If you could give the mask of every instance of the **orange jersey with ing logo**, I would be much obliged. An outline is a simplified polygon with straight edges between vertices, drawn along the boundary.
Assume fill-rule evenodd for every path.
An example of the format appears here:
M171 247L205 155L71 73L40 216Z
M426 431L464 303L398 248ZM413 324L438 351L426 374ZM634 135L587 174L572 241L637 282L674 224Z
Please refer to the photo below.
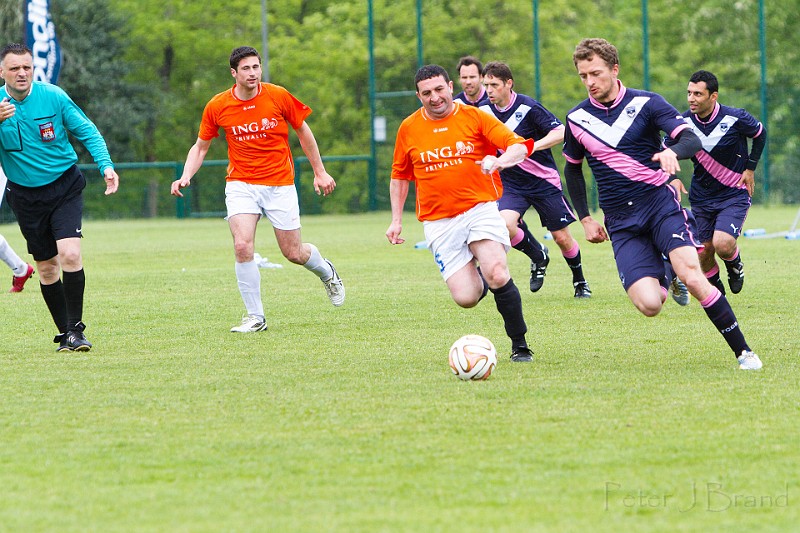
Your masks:
M417 218L422 221L452 218L483 202L496 200L502 195L502 184L498 171L489 176L482 173L480 163L486 155L495 155L497 149L505 150L510 145L527 142L523 138L514 133L493 116L472 106L454 103L454 111L444 119L432 120L422 108L403 121L398 131L395 147L391 178L415 182L417 202ZM532 141L528 147L532 151Z
M232 88L213 97L206 106L201 121L198 137L204 140L210 140L218 136L220 127L224 130L228 148L229 162L226 179L230 181L241 181L254 184L274 186L292 185L294 181L294 167L288 139L289 126L298 129L311 112L310 108L291 95L284 87L262 82L257 96L249 100L241 100L236 97Z

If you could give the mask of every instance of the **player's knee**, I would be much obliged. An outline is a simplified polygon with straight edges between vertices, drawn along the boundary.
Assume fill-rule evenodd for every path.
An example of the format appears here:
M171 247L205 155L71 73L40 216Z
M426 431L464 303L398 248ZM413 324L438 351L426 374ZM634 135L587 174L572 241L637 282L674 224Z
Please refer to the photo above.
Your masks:
M638 286L635 291L629 293L629 297L636 308L644 315L648 317L653 317L658 315L666 298L664 291L658 285L658 290L643 290Z
M453 300L459 307L466 308L471 308L476 306L480 300L480 298L482 291L469 287L470 288L465 287L450 292Z
M494 288L499 288L507 284L510 278L510 274L506 265L499 262L487 267L482 266L482 273L489 287Z
M234 251L238 262L243 262L251 260L254 252L254 247L252 241L235 241L234 244Z
M285 258L294 264L302 265L309 259L305 256L300 249L294 249L282 251Z
M634 302L637 308L644 316L649 317L654 317L659 314L659 313L662 308L663 302L659 299L657 300L653 300Z
M715 246L716 252L719 257L723 259L732 259L737 247L735 239L731 238L724 240L720 240L720 242L715 242Z
M62 269L66 269L69 271L74 271L80 269L82 266L82 262L81 253L79 248L70 248L70 249L59 251L58 260Z
M558 232L551 232L553 239L558 246L562 250L569 251L573 246L573 238L569 233L560 231Z

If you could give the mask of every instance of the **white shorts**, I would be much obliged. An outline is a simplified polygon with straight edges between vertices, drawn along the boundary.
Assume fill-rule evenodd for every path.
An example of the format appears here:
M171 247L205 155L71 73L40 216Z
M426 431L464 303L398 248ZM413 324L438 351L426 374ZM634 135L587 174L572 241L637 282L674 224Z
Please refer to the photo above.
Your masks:
M256 214L267 217L274 228L281 230L293 230L301 228L300 219L299 203L296 189L294 185L282 186L275 186L255 185L239 181L228 181L225 187L225 199L227 210L227 219L237 214Z
M481 240L491 240L503 244L507 252L511 247L508 231L504 220L499 213L496 202L484 202L455 217L423 222L423 228L427 243L442 276L445 281L456 272L475 258L469 248L470 243Z

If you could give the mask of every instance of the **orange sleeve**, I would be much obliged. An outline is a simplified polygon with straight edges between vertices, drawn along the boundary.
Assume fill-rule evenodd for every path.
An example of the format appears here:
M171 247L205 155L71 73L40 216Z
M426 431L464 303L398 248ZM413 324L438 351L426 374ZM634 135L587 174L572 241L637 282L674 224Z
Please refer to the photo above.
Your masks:
M391 175L391 179L409 180L414 181L413 162L406 146L407 130L404 122L398 130L394 151Z
M284 119L296 130L300 128L305 119L312 113L311 108L299 100L283 87L279 86L274 86L275 91L275 95L281 103L280 107L283 112Z
M199 138L207 141L215 138L219 136L219 131L220 127L217 122L216 117L217 111L217 107L216 103L219 101L220 95L217 95L206 104L202 116L198 136Z

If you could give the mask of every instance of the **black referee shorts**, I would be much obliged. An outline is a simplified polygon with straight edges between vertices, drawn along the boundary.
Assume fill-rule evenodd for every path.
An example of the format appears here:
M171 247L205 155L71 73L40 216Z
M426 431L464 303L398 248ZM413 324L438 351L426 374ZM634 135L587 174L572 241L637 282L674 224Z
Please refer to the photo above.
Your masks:
M39 187L24 187L9 181L7 185L6 199L17 219L21 232L26 240L28 251L36 261L49 260L58 254L56 241L67 238L82 238L82 219L83 203L82 192L86 185L85 178L77 166L73 165L58 178L49 184Z

